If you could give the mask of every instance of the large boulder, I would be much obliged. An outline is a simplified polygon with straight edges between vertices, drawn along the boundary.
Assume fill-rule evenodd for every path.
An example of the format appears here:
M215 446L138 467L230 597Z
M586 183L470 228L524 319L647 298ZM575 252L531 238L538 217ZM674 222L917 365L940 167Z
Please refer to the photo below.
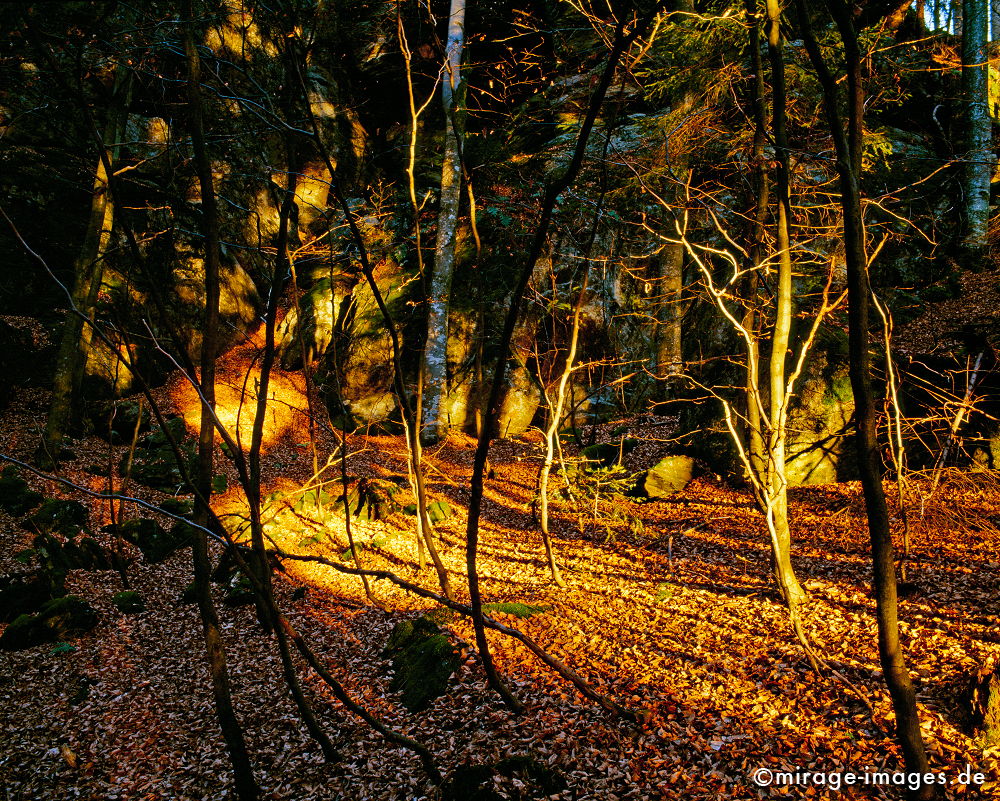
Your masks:
M854 478L856 471L850 434L853 428L854 400L849 376L846 352L838 352L831 348L817 349L808 362L790 409L787 428L786 461L787 478L790 486L828 483Z
M840 334L831 334L813 347L795 389L787 418L786 467L789 486L826 483L853 479L857 475L851 440L854 407L848 372L846 341ZM735 483L745 480L745 467L726 423L722 403L696 388L680 407L679 433L685 453L705 463L714 472ZM739 369L727 367L709 378L703 376L702 383L731 388L743 386L744 377ZM735 417L742 414L747 404L730 389L728 393ZM767 407L767 392L763 391L762 403Z

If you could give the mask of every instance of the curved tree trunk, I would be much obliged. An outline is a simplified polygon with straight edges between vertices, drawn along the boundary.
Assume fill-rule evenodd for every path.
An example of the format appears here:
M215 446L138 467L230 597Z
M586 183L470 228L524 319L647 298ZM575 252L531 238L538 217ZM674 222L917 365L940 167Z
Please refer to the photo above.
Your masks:
M787 504L786 449L786 419L788 400L786 396L786 358L789 346L792 316L791 214L788 148L785 123L786 90L780 26L781 8L778 0L766 0L768 53L771 69L773 100L772 123L777 165L777 216L776 239L778 262L775 323L771 339L771 351L769 365L769 435L766 445L767 461L765 473L766 513L771 536L775 578L792 617L793 625L798 626L798 610L805 598L805 594L794 572L790 557L791 542Z

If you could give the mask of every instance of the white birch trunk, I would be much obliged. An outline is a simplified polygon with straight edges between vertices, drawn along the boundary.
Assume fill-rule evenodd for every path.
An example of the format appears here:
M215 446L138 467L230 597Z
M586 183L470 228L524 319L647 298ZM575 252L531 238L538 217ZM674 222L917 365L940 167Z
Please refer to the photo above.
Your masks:
M965 222L963 245L970 250L980 250L986 246L990 206L990 179L994 162L988 92L988 57L987 46L989 13L988 0L964 0L963 8L962 79L966 115L965 164L964 178Z
M459 146L460 131L455 128L456 99L459 94L461 65L464 43L465 0L451 0L447 45L447 65L442 87L442 99L445 116L445 130L440 199L434 261L429 286L427 334L423 358L424 388L421 438L425 442L435 441L448 431L448 417L442 400L448 392L447 357L449 298L455 263L455 251L462 179Z

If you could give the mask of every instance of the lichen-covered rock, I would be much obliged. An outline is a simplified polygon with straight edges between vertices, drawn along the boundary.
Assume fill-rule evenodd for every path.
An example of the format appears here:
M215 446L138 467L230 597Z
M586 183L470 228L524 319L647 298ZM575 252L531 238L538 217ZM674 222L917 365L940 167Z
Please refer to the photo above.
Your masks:
M44 501L44 496L31 490L26 482L14 467L8 466L0 474L0 508L14 516L19 516L25 514L38 506Z
M446 692L449 679L461 662L459 652L439 626L424 616L413 620L404 620L397 624L392 631L383 654L392 657L395 674L390 686L395 691L401 692L401 702L410 712L418 712L427 708L432 701Z
M41 506L25 520L23 525L27 528L35 531L39 534L59 534L70 538L88 527L89 511L83 504L72 500L46 499Z
M68 640L79 636L91 630L97 625L98 619L96 611L83 599L76 596L67 596L51 600L43 605L36 615L24 614L16 618L6 629L0 639L0 650L22 650L42 643Z

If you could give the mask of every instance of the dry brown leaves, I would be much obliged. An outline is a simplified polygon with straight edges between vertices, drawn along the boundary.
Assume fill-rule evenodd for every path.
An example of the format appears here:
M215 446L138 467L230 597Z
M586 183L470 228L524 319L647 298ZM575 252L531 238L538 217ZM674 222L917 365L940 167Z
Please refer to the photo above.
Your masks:
M552 528L569 588L560 592L549 583L531 511L538 447L526 442L498 442L490 457L497 477L487 483L480 564L486 601L518 601L551 609L527 620L508 618L611 697L649 712L642 728L626 726L582 699L517 643L489 633L497 664L528 712L515 718L487 691L473 648L445 695L419 716L405 711L389 688L389 664L380 652L395 621L430 607L384 581L374 584L381 611L367 603L358 580L317 565L289 565L276 586L280 604L349 692L390 725L430 746L444 772L517 754L531 755L562 773L569 788L552 799L742 799L840 796L824 788L758 789L749 778L754 769L859 770L899 767L899 753L890 736L892 715L877 661L862 500L855 484L805 488L793 492L797 567L811 594L808 628L831 665L865 696L875 715L840 681L812 675L791 637L785 613L770 592L762 524L746 496L703 479L669 501L641 505L615 501L645 523L639 533L622 522L596 526L557 504ZM69 587L101 611L101 625L67 653L53 653L50 645L0 656L0 797L7 799L230 799L230 772L214 715L196 609L177 600L190 578L189 555L179 554L157 567L134 561L129 577L150 608L144 615L122 616L109 601L120 586L114 572L73 572ZM306 736L282 681L274 645L258 628L251 610L220 608L234 692L258 777L267 799L431 799L437 797L414 756L388 743L346 712L312 671L299 664L306 691L346 759L329 766ZM933 767L953 775L968 762L996 778L996 751L983 750L965 729L957 696L966 675L999 654L1000 541L952 529L915 533L910 575L918 590L902 602L903 637L917 686ZM464 566L464 517L474 442L455 436L428 453L430 493L460 511L437 531L447 567L460 577ZM413 535L406 516L356 526L366 565L413 577ZM405 475L404 451L398 438L353 437L349 465L352 475ZM266 455L269 489L304 483L312 470L299 430L279 435ZM29 452L44 397L25 393L3 423L5 450L16 456ZM1 572L21 570L12 556L29 538L5 517ZM341 521L323 519L320 549L332 555L347 545ZM89 440L78 442L76 464L108 464L107 444ZM964 499L986 515L997 515L997 496ZM657 456L663 429L649 426L644 458ZM448 625L466 644L475 641L469 622L457 618ZM66 475L96 489L107 483L74 467ZM849 797L893 798L895 791L867 789ZM976 790L948 787L948 798L976 797ZM231 489L220 505L238 510L239 492ZM69 495L65 488L37 483L48 495ZM324 434L320 453L331 453L336 440ZM291 600L296 585L309 588L305 599ZM431 572L418 579L434 589ZM510 783L503 798L521 793Z

